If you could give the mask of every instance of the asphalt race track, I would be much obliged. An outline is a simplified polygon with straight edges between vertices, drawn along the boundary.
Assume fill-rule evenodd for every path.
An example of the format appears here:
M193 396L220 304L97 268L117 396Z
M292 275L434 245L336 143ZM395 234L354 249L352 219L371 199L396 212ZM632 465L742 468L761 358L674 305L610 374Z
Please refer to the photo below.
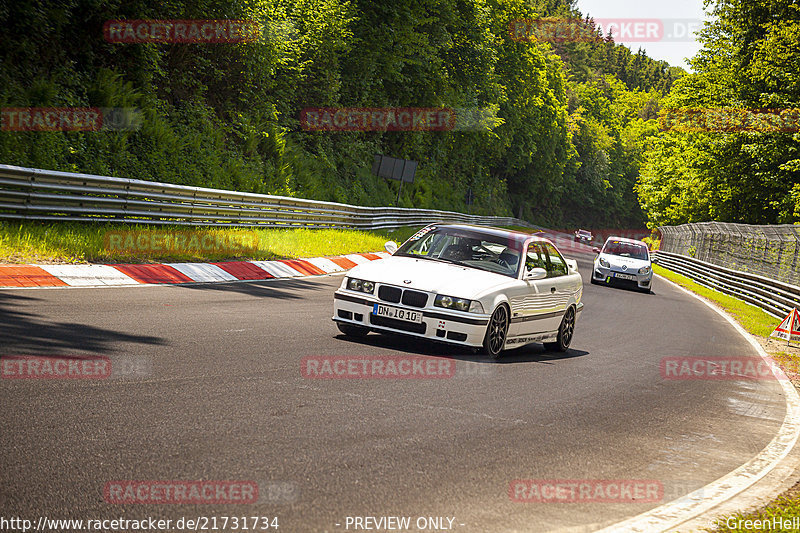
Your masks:
M171 519L222 516L278 516L281 532L344 531L347 516L443 517L454 518L452 529L459 532L581 530L597 529L655 507L660 503L518 503L509 498L509 484L516 479L656 480L664 486L663 502L678 498L735 469L766 446L782 422L785 408L779 385L773 381L665 380L658 369L661 358L671 356L756 356L755 352L722 318L696 300L656 279L652 295L588 284L590 263L581 255L585 307L569 353L549 353L538 345L511 351L496 364L463 350L377 334L356 342L341 336L331 320L332 294L342 276L243 283L128 288L0 291L0 355L107 356L115 369L107 380L0 380L0 504L6 517ZM262 493L258 503L241 505L123 505L104 502L103 487L112 480L254 480ZM399 355L454 358L457 373L450 379L306 379L300 373L302 356Z

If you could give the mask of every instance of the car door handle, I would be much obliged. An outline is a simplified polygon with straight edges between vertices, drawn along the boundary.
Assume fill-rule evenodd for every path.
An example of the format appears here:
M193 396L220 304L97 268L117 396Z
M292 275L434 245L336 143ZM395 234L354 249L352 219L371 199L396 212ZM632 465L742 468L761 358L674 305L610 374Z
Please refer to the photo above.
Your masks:
M556 291L556 287L551 287L551 293L555 293Z

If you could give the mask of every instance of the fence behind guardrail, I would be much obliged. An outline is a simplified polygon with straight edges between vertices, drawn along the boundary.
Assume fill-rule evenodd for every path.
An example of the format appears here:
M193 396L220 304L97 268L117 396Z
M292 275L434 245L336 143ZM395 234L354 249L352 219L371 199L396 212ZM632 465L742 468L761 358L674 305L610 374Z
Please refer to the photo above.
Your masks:
M800 285L800 226L792 225L758 225L712 222L703 222L672 226L659 227L662 235L660 250L691 257L726 268L751 273L792 284Z
M536 227L525 221L510 217L480 216L439 210L385 207L368 207L287 197L204 188L122 178L52 171L4 165L0 165L0 219L107 221L130 223L293 228L299 227L312 228L392 229L403 226L423 226L431 223L454 222L504 226Z
M661 266L692 279L699 284L719 291L758 307L778 318L783 318L794 307L800 308L800 286L793 285L755 274L727 268L719 266L683 255L675 254L659 250L656 255Z

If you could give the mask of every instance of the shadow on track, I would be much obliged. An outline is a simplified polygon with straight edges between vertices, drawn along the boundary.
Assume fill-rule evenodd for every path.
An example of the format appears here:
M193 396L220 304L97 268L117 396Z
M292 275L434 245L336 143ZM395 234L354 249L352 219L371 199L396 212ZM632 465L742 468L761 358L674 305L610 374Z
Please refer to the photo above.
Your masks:
M40 298L16 293L0 293L0 337L3 351L0 355L11 355L11 352L29 355L64 355L65 350L84 352L108 353L115 342L128 342L155 345L165 345L166 341L159 337L128 334L84 324L68 322L52 322L44 320L38 315L26 311L22 308L26 303L40 301Z
M331 292L330 287L309 282L317 278L309 278L307 279L274 279L259 281L225 282L187 284L175 285L176 288L207 291L230 292L251 296L287 300L293 300L305 299L305 296L296 294L296 289L301 289Z
M588 287L594 286L599 288L599 290L607 290L620 291L624 293L631 293L638 294L644 297L657 295L657 292L652 289L648 292L643 291L632 285L622 284L609 284L604 282L600 282L596 284L592 284L591 282L585 281L584 284L584 290Z
M389 333L385 334L371 334L365 337L350 337L340 334L334 337L338 340L389 350L394 350L419 355L424 355L449 358L477 363L503 364L539 363L550 364L558 360L569 359L589 355L587 351L571 349L565 352L557 352L545 350L542 344L533 344L507 351L497 360L489 359L479 351L474 351L469 348L431 341L421 341L417 339Z

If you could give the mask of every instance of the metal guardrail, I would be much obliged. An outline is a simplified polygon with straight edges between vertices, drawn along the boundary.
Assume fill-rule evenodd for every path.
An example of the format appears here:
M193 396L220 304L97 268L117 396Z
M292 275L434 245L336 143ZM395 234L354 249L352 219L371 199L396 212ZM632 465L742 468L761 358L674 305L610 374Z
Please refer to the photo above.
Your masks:
M455 222L487 225L536 227L524 221L510 217L481 216L438 210L386 207L366 207L296 198L195 187L139 180L0 165L0 219L16 219L50 221L101 221L129 223L286 228L324 228L391 229L403 226L421 226L436 222Z
M784 318L794 306L800 309L800 287L754 274L719 266L705 261L682 255L658 250L656 254L659 265L690 278L699 284L719 291L763 309L767 313L779 318Z

